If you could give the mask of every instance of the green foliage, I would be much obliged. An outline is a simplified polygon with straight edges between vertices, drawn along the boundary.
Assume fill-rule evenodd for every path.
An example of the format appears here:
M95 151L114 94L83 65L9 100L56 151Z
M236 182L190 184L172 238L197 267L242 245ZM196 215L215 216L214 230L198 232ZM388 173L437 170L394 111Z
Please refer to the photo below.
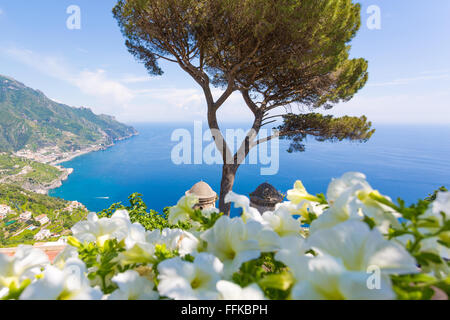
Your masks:
M104 210L98 213L99 218L107 217L111 217L117 210L127 210L130 216L130 220L134 223L136 222L141 224L147 230L153 230L157 229L161 230L167 228L174 228L179 226L171 226L168 221L166 211L161 214L153 210L149 210L142 198L142 195L138 193L135 193L128 197L130 205L125 206L120 203L116 203L110 206L110 208Z
M203 231L212 228L217 220L224 214L222 213L213 213L208 217L202 214L201 210L194 210L194 212L191 216L192 221L193 221L199 224L198 231Z
M0 151L17 151L28 147L34 150L49 146L58 146L64 151L72 151L96 144L110 145L114 140L126 137L136 133L135 129L120 123L111 117L103 115L96 115L86 108L73 108L66 105L57 103L46 97L42 92L32 89L13 79L0 75L0 129Z
M288 139L292 141L288 152L301 152L305 151L305 141L308 136L312 136L319 141L329 141L333 142L346 140L363 142L367 142L375 132L371 127L371 122L368 122L365 116L359 118L346 116L337 118L316 113L311 113L307 114L290 114L283 116L284 124L278 127L281 139Z
M60 179L63 174L61 170L56 167L23 158L18 157L5 153L0 153L0 179L7 183L25 187L28 189L38 189Z
M401 275L392 277L395 291L400 299L431 299L434 294L433 287L438 287L443 289L448 296L450 295L450 276L442 277L439 270L449 269L450 263L435 252L423 247L424 241L428 239L440 239L437 243L450 248L450 242L447 236L450 231L450 220L446 219L445 214L442 214L443 223L441 224L434 219L427 218L425 214L430 205L431 201L435 201L438 190L433 195L410 206L406 206L404 201L400 199L397 200L398 204L393 203L384 197L374 194L370 195L373 199L393 209L401 215L401 224L400 228L391 228L387 237L391 240L395 240L407 237L406 243L405 247L416 260L420 268L434 274Z
M9 287L9 293L5 296L0 299L1 300L7 301L8 300L19 300L19 298L22 293L26 288L32 281L29 279L25 279L20 285L18 288L14 283Z
M434 193L429 195L429 196L424 199L426 201L431 202L435 200L436 200L437 194L440 192L446 192L448 191L446 187L443 186L438 189L439 190L434 191Z
M263 253L260 258L252 260L243 264L238 272L233 275L233 282L240 285L242 287L246 287L254 283L258 284L264 292L267 297L272 300L284 300L288 298L293 281L292 276L288 273L284 264L276 260L273 253Z
M204 71L212 83L218 86L230 85L230 80L236 88L260 95L266 104L283 105L294 102L316 107L327 106L342 100L348 100L368 81L367 62L363 59L349 59L350 43L360 28L360 5L348 0L328 0L324 1L310 0L253 0L239 1L217 0L119 0L113 12L126 39L126 44L130 52L143 63L151 74L158 75L164 73L157 62L161 59L168 59L178 63L200 83L202 75L194 75L198 71ZM193 63L197 61L199 65L195 71Z
M129 198L129 205L125 206L121 203L116 203L111 205L110 208L104 210L98 213L99 218L111 217L117 210L127 210L130 216L130 220L134 223L139 223L147 230L153 230L157 229L162 230L166 228L172 229L177 228L184 230L188 230L192 228L192 223L180 222L175 225L170 224L167 217L169 208L165 208L161 214L153 210L148 210L148 207L142 199L142 195L138 193L133 193ZM204 216L200 210L193 210L193 213L191 217L192 222L200 225L199 230L205 230L211 228L222 215L220 214L212 213L210 217Z
M391 277L393 284L393 288L396 293L399 300L430 300L434 296L435 292L432 288L438 286L442 287L443 284L446 284L446 290L447 296L450 292L448 284L448 281L437 281L435 277L424 274L420 274L409 275L393 276Z
M118 272L124 272L130 268L128 267L122 267L118 262L117 258L120 253L124 251L123 244L119 243L116 239L105 241L104 246L98 246L92 243L78 244L78 249L79 257L86 265L92 271L88 274L88 278L95 283L98 283L105 294L111 293L118 287L110 279Z
M35 243L34 236L37 233L44 227L61 236L63 233L70 234L70 229L78 222L86 218L88 212L80 208L69 213L65 210L69 202L58 198L55 198L25 190L15 185L4 184L0 184L0 204L8 205L15 212L3 221L0 220L0 247L11 247L23 244L29 244L31 245ZM38 222L32 219L26 222L20 221L18 215L26 211L30 211L36 217L41 214L45 214L50 218L50 223L45 226L41 226ZM33 225L38 227L32 231L25 229ZM56 241L59 237L49 239L49 241ZM20 234L14 235L20 231Z

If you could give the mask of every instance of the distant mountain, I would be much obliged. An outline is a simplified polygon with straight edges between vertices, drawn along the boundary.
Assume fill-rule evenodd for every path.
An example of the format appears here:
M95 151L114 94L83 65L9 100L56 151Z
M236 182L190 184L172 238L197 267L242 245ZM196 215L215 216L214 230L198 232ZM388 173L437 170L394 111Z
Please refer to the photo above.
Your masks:
M0 75L0 151L6 151L13 152L25 149L33 151L57 146L60 152L72 152L84 149L94 145L109 146L115 141L127 138L138 133L133 127L120 123L110 116L104 115L97 115L87 108L76 108L58 103L46 97L41 91L32 89L11 78Z

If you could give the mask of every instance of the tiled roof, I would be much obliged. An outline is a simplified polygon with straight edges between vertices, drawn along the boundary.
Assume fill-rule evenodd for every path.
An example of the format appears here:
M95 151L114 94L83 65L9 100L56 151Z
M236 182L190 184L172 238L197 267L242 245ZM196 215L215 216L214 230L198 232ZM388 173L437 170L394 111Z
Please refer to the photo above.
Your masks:
M36 248L41 250L45 252L49 258L49 260L53 262L53 261L60 252L63 251L66 246L65 244L58 243L54 245L50 243L45 243L43 244L38 244L34 246ZM0 248L0 254L5 254L9 256L14 256L17 249L18 248Z

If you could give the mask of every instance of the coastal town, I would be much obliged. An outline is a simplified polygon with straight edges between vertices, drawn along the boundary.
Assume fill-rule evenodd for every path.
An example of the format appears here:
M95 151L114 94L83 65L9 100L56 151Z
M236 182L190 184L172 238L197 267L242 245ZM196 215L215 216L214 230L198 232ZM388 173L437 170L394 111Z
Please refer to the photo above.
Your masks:
M29 157L24 157L0 152L0 183L7 184L13 184L18 185L27 190L40 194L47 194L51 190L60 187L64 181L68 179L69 175L73 173L73 169L47 163L43 161L34 160L34 158L41 160L41 158L35 153L33 157L29 153Z
M70 235L72 226L87 216L88 210L83 204L77 201L67 201L62 199L49 197L48 192L53 189L59 188L74 170L60 165L77 157L88 153L103 150L114 145L115 141L123 140L137 134L136 133L115 139L109 144L102 143L82 146L78 149L64 151L58 146L48 146L35 150L26 148L13 152L0 152L0 248L13 248L21 244L64 243L66 237Z
M22 209L21 206L12 206L4 203L0 203L0 231L2 238L17 239L22 239L33 242L40 241L55 241L70 234L69 227L78 221L78 218L87 214L88 210L83 204L77 201L65 202L65 206L47 214L37 212L31 208L27 210Z
M54 127L47 130L38 130L42 136L36 141L13 150L14 146L0 146L0 247L3 251L9 248L13 249L22 244L28 245L64 243L66 237L71 234L71 228L78 222L86 218L89 210L81 203L48 196L49 191L61 187L73 172L73 168L65 168L61 164L88 153L107 149L112 146L118 141L126 139L138 134L135 129L119 123L112 117L104 115L95 116L89 108L72 108L74 114L72 120L80 119L81 123L88 126L85 130L92 130L92 135L96 138L90 139L65 130L60 133L60 140L54 140L44 134L55 129ZM9 78L2 82L7 84L6 90L13 91L27 90L25 86ZM91 119L95 122L87 124ZM39 100L36 104L43 102Z
M107 145L97 144L93 145L84 147L79 150L69 151L62 151L59 146L53 146L45 147L35 151L28 149L23 149L16 152L13 155L24 158L38 162L47 164L52 165L57 165L61 163L69 161L77 157L88 153L103 150L113 145Z
M60 224L65 220L61 219L64 215L71 216L76 212L88 213L86 207L81 203L77 201L70 201L64 208L55 211L51 214L44 214L34 213L28 210L21 212L17 209L5 204L0 204L0 230L4 236L17 237L27 231L33 232L33 240L38 241L58 239L69 234L70 230L61 228Z

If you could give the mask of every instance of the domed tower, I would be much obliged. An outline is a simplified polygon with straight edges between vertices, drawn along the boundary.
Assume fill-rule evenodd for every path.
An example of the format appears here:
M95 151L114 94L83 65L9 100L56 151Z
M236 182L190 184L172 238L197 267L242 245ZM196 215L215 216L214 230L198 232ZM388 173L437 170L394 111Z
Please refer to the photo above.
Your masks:
M262 214L267 211L274 211L276 204L281 203L285 197L277 191L271 184L267 183L262 183L256 190L250 194L250 205L258 210Z
M202 181L196 183L190 190L185 193L187 195L194 195L198 197L199 199L199 203L193 208L195 209L199 209L201 210L211 208L215 208L216 206L215 204L218 198L217 193L213 191L213 189L206 183Z

